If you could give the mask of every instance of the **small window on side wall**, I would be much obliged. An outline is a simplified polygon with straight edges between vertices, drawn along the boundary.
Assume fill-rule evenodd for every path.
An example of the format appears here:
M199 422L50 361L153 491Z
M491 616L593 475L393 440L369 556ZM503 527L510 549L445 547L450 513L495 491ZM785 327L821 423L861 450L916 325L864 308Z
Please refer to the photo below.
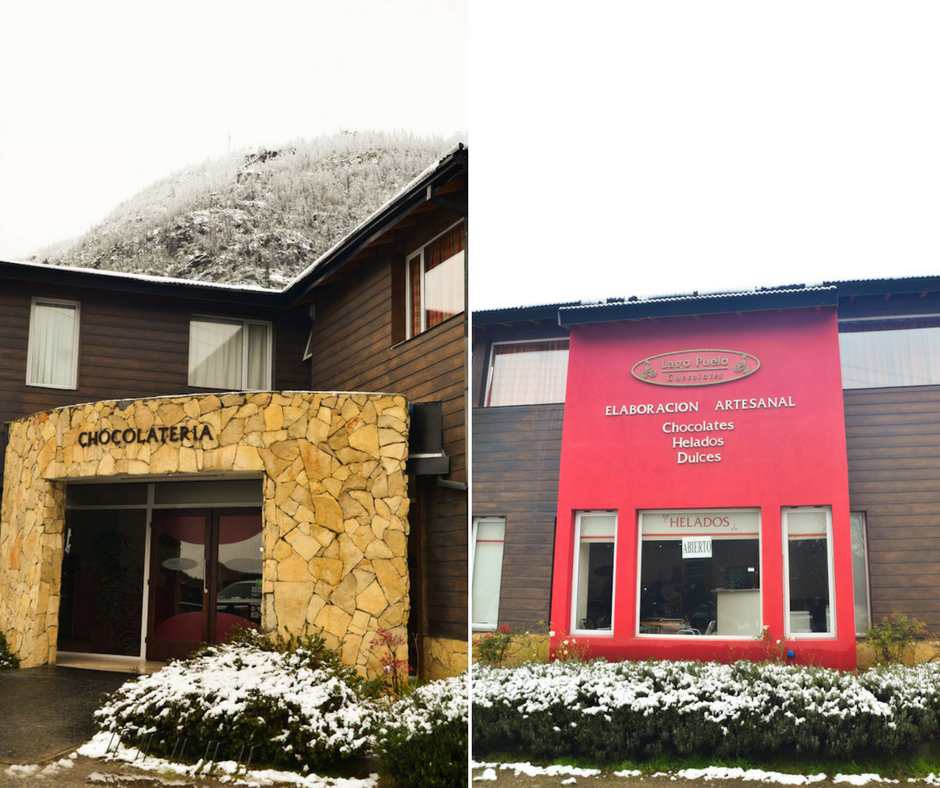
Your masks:
M573 611L572 632L608 635L612 634L617 516L615 512L586 512L578 512L576 519L576 547L573 583Z
M27 359L26 385L65 389L77 389L77 375L79 340L80 305L76 302L37 298L32 301Z
M856 634L863 634L869 630L871 624L868 563L867 554L867 529L866 516L864 512L853 512L850 516L853 571L853 581Z
M465 236L464 223L460 222L420 249L406 257L406 337L411 338L464 311L465 255Z
M189 373L189 387L231 390L263 390L271 388L271 346L272 334L271 325L265 322L222 318L199 317L192 319L190 324Z
M827 507L801 507L783 510L785 577L786 600L787 604L786 635L796 638L832 637L836 630L832 565L831 510Z
M504 518L476 518L474 522L474 545L471 570L472 574L472 625L474 629L495 629L498 621L505 524Z

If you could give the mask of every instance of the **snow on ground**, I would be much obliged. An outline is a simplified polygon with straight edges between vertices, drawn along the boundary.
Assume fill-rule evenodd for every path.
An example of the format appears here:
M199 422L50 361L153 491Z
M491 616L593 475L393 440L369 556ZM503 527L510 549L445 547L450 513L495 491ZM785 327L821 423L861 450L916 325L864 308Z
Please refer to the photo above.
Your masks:
M377 788L379 775L373 774L366 778L342 778L324 777L313 774L302 775L295 773L267 769L238 774L239 765L233 761L223 761L213 765L213 774L236 777L235 784L273 785L274 783L295 785L299 788ZM112 733L103 732L96 735L78 750L78 754L92 758L123 761L131 764L136 768L147 771L170 772L194 777L206 764L201 760L193 765L181 764L150 756L143 757L139 749L118 744L117 749L107 752L114 744Z
M41 769L38 764L24 765L11 765L5 770L5 774L10 777L22 778L35 777L42 779L52 778L59 774L62 770L73 768L76 754L72 753L68 758L62 758L55 762L51 762Z
M753 769L745 769L737 767L717 767L713 766L702 769L683 769L676 772L675 776L687 779L703 779L708 780L723 779L739 779L745 781L756 781L774 783L785 785L804 785L825 780L826 774L808 775L799 775Z
M744 782L753 781L793 786L802 786L827 780L827 775L823 773L808 775L790 774L764 770L713 766L702 769L681 769L674 772L657 772L649 776L656 778L696 780L740 780ZM497 777L496 769L513 770L515 776L561 776L570 775L569 779L563 780L561 785L576 784L575 777L601 776L601 770L555 765L543 767L527 763L503 763L481 762L470 760L471 769L484 769L483 774L472 779L476 781L495 781ZM882 777L872 773L849 775L838 773L831 778L833 783L847 783L857 787L872 783L896 783L900 781ZM924 782L931 786L940 786L940 775L931 774L921 779L907 779L911 783ZM642 777L641 770L623 770L612 772L617 777Z

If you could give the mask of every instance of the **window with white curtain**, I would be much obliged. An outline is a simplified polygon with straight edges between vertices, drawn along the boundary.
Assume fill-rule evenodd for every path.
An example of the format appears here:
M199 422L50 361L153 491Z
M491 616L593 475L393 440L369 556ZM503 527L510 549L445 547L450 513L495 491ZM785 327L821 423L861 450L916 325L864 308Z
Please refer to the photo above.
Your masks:
M407 287L406 292L407 338L413 337L464 311L465 243L465 226L461 221L406 258Z
M27 360L27 385L67 389L77 389L77 362L78 358L80 305L76 302L37 298L32 300Z
M270 323L226 318L199 317L191 319L189 354L189 387L236 390L262 390L271 388L271 347L272 331Z
M568 338L494 343L491 350L485 403L486 407L553 403L562 403L565 399L569 345Z
M504 518L476 518L474 522L474 545L472 561L472 609L471 614L473 629L495 629L498 619L499 602L502 568L505 522Z
M940 384L940 317L913 317L870 320L839 321L839 336L843 389L915 386Z

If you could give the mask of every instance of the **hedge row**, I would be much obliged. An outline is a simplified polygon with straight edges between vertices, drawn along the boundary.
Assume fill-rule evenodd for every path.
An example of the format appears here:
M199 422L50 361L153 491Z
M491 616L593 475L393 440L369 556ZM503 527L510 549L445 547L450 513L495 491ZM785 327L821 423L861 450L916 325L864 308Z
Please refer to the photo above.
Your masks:
M475 754L515 749L537 758L583 757L602 762L642 759L664 754L698 754L732 757L795 753L846 756L873 751L891 753L937 736L940 713L940 665L888 666L857 674L783 664L666 662L557 662L500 669L474 667L472 721Z

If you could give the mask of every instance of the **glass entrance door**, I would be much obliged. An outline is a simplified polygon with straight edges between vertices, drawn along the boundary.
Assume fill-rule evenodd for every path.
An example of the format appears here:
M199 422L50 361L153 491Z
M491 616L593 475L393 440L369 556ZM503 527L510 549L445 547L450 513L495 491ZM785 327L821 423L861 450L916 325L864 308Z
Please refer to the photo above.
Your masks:
M151 543L150 604L147 646L147 658L160 660L185 657L203 643L225 642L236 624L246 628L260 626L261 582L261 511L256 509L223 510L217 509L157 511L153 517Z

